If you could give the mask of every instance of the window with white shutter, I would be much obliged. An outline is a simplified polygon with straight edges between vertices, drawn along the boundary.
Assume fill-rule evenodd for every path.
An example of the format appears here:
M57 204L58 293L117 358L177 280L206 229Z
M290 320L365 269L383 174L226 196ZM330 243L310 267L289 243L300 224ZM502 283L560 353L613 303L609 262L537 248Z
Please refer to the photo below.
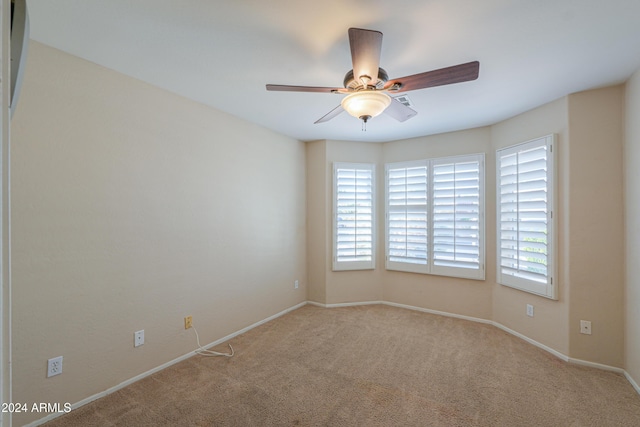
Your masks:
M386 164L386 269L484 280L484 156L480 154L409 162Z
M554 135L544 137L497 151L497 279L498 283L554 299L557 294L553 278L554 274L553 192L554 184L553 149Z
M484 197L483 190L484 184L483 155L476 155L455 158L437 159L432 160L432 193L433 263L432 272L438 274L479 279L484 279L483 222L484 209L483 204Z
M333 270L352 270L371 269L375 268L374 211L375 164L345 163L334 163L334 245Z
M427 201L428 187L428 172L427 161L420 161L386 165L387 197L387 269L423 273L428 273L427 259L428 255L428 205Z

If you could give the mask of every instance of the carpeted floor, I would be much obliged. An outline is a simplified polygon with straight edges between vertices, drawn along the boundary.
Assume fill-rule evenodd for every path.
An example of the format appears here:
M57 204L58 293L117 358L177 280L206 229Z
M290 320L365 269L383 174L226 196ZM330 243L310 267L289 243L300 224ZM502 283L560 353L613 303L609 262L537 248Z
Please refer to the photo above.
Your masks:
M237 354L232 358L207 358L195 356L49 422L46 426L413 426L640 426L640 397L622 375L566 363L543 351L492 326L382 305L324 309L308 305L230 340ZM226 343L215 349L225 352Z

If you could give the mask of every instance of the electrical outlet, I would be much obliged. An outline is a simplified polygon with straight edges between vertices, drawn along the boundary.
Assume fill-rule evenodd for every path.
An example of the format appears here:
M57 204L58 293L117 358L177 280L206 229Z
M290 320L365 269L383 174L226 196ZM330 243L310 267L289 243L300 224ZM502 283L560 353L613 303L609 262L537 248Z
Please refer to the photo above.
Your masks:
M295 280L294 285L294 289L298 289L299 287L299 280Z
M580 323L580 333L584 334L591 335L591 321L581 320Z
M51 377L62 373L62 370L63 356L59 356L51 359L48 359L47 370L47 377Z
M144 330L141 330L134 333L134 347L138 347L144 344Z
M185 329L188 329L192 327L192 316L186 316L184 319L184 325Z
M534 306L530 304L527 304L526 307L526 312L527 316L532 317L534 317Z

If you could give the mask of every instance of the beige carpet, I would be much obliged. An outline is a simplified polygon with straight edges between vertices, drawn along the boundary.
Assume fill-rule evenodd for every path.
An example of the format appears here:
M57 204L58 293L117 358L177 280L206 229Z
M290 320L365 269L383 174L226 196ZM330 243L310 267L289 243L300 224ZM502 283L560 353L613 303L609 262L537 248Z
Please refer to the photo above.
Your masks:
M230 340L237 354L232 358L207 358L195 356L50 422L49 426L429 426L640 426L640 397L622 375L565 363L545 352L492 326L381 305L326 309L308 305ZM224 344L216 350L226 351Z

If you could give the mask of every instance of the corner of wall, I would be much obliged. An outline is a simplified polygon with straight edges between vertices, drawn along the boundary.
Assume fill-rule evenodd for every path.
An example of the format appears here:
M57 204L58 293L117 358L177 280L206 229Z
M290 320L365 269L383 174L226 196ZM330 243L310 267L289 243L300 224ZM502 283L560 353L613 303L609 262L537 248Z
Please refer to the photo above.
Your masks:
M640 70L637 70L628 81L625 88L625 124L624 147L624 187L625 209L624 215L625 235L625 261L624 283L625 311L624 328L625 332L624 365L629 378L633 378L636 390L640 390L637 386L640 382L640 309L640 265L636 260L640 259Z
M326 270L327 266L326 251L327 241L326 194L327 190L326 185L326 160L327 142L323 140L306 142L306 174L307 186L306 190L307 236L307 272L308 276L307 299L322 304L326 304Z
M555 211L559 213L558 226L560 232L558 244L559 284L558 300L552 300L498 284L494 278L492 309L493 321L563 354L568 354L568 306L569 288L568 271L563 267L567 258L566 249L568 238L567 225L568 207L563 201L568 192L568 178L562 166L568 162L568 103L566 96L491 126L491 138L493 151L549 134L557 134L557 150L556 164L559 165L556 177L559 205ZM535 316L530 318L526 314L527 303L533 305Z
M568 267L571 279L571 299L569 305L569 357L617 367L623 367L624 341L624 218L623 165L624 89L622 84L568 95L570 143L569 175L570 189L568 196L570 208L569 221L570 231ZM592 335L580 334L580 320L590 320L594 326Z

